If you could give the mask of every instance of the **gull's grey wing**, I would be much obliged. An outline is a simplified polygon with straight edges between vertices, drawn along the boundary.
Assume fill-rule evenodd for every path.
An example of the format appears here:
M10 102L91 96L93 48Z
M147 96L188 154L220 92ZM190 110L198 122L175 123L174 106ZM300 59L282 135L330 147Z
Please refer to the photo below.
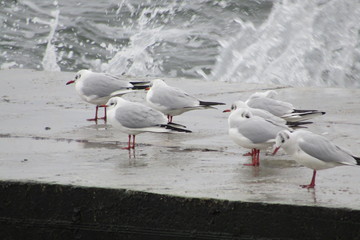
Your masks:
M153 94L151 98L150 97L150 101L156 104L165 106L169 109L173 109L186 108L197 106L199 105L199 100L189 95L180 89L175 88L168 86L164 87L159 87Z
M270 140L275 139L277 133L282 130L287 129L285 126L275 125L274 124L259 117L253 116L253 117L246 120L240 121L230 122L230 127L236 127L240 133L254 143L264 143Z
M118 78L117 77L106 74L100 73L93 73L87 77L83 84L83 88L82 89L83 93L87 96L96 96L99 98L110 96L114 91L121 90L130 89L134 86L133 85Z
M253 98L248 100L247 103L248 106L253 108L257 108L265 110L275 115L280 117L287 113L291 113L292 112L294 108L292 104L285 102L269 98L262 97L260 98Z
M249 108L251 112L253 115L258 116L265 119L265 120L269 120L275 123L282 124L286 124L286 120L283 119L277 116L276 116L269 112L265 110L258 108Z
M356 164L356 162L352 156L336 145L325 138L321 136L314 134L304 134L299 140L299 147L306 153L313 157L321 160L325 162L335 162L347 164Z
M167 119L162 113L144 105L137 103L131 103L133 104L128 104L124 106L117 108L115 116L117 121L119 121L124 127L131 128L141 128L152 127L156 126L160 124L167 124Z

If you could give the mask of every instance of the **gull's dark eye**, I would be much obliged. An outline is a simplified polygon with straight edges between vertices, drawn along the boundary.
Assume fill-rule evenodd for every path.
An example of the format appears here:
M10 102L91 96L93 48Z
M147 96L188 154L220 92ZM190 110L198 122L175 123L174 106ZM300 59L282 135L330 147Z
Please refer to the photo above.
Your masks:
M236 108L235 104L234 106L233 104L231 107L231 110L235 110Z
M75 76L75 78L76 80L80 78L82 76L79 74Z

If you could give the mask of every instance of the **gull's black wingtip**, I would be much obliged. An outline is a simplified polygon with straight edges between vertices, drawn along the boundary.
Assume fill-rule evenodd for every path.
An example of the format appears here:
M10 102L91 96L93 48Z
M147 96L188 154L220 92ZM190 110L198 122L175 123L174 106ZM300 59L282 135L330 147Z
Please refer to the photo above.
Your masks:
M360 166L360 157L356 157L354 156L353 157L356 161L358 166L359 164Z
M162 127L166 129L169 129L173 131L181 132L192 133L192 131L190 130L177 127L173 126L169 124L162 124L158 126Z
M200 101L199 105L200 104L202 106L207 106L222 105L227 105L225 103L219 102L212 102L204 101Z

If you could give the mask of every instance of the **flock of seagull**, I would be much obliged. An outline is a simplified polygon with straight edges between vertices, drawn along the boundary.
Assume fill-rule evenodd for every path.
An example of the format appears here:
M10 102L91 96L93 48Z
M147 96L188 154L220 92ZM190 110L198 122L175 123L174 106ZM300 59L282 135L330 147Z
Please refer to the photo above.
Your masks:
M273 147L275 155L281 147L288 154L293 156L298 163L314 170L310 184L300 186L304 188L315 188L316 171L343 165L360 165L360 159L348 151L336 145L324 137L303 129L304 125L311 124L310 119L325 114L325 112L314 110L304 110L296 109L292 104L275 99L276 91L271 91L253 93L246 102L237 101L232 104L231 109L224 110L224 112L231 112L228 118L229 136L237 145L252 150L245 156L251 156L252 162L245 165L260 166L259 155L260 151ZM181 132L190 133L186 126L173 122L173 117L192 110L213 108L217 105L225 105L225 103L217 102L202 101L180 89L168 85L161 79L139 82L127 82L118 77L104 73L98 73L87 70L81 70L76 73L75 79L67 82L66 85L75 84L75 88L80 97L86 102L96 105L95 117L87 120L96 122L100 119L107 121L114 127L128 135L128 145L124 149L135 149L135 135L146 132L164 133L169 132ZM138 90L147 90L146 98L147 106L141 103L128 101L120 96ZM104 108L104 117L98 117L99 108Z

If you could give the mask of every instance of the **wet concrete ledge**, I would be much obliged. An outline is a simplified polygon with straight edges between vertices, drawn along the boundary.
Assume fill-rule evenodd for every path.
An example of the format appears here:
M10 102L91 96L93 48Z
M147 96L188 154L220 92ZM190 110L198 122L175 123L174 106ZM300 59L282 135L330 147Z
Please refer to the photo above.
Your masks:
M311 170L297 165L288 155L267 156L262 152L260 168L252 168L242 165L250 160L241 155L247 151L232 142L227 133L227 115L222 113L223 108L190 112L176 117L176 121L189 127L193 134L140 134L136 151L129 152L121 149L126 143L128 137L104 123L95 124L84 120L93 116L94 106L83 102L77 95L73 87L65 86L66 82L74 77L74 73L58 73L16 69L0 71L0 239L237 239L360 239L359 167L342 167L325 170L318 174L316 189L308 191L298 187L310 180ZM327 114L314 120L309 130L325 136L359 156L360 108L360 89L326 88L294 88L286 86L270 86L254 84L207 82L196 79L165 79L171 85L179 87L204 100L225 102L228 108L232 102L239 99L244 100L253 92L276 88L280 99L291 102L302 109L323 109ZM131 100L144 102L145 92L125 96Z
M328 208L312 206L298 206L282 204L253 203L249 202L209 199L180 197L120 189L114 189L28 182L19 182L1 181L0 186L0 239L156 239L360 239L360 211L343 208Z

